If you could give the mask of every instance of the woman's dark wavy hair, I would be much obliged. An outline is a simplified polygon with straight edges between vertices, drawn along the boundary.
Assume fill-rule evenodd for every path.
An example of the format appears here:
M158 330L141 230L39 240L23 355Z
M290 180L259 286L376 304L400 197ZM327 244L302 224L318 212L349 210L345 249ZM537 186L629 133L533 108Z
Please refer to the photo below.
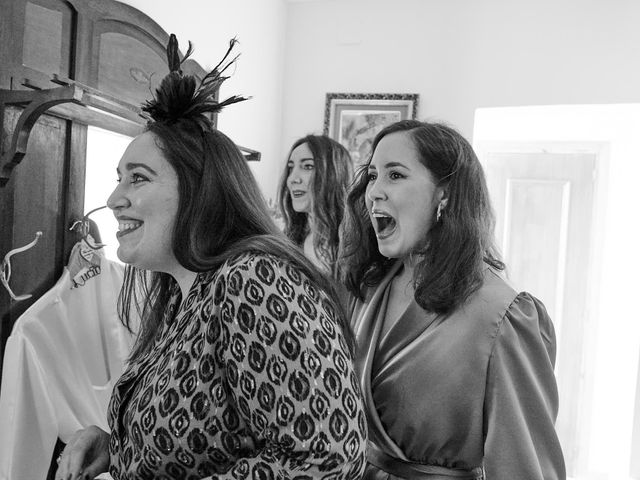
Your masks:
M284 219L286 236L301 247L309 231L308 214L296 212L293 208L287 185L287 179L291 169L287 166L292 153L300 145L307 144L314 160L312 207L314 222L314 248L318 257L323 261L331 273L335 274L339 242L339 227L342 222L347 191L353 175L352 161L348 151L338 142L326 136L308 135L294 142L287 156L287 162L280 178L278 197L279 206Z
M440 221L435 221L435 211L425 213L434 217L434 221L423 243L412 252L421 258L414 271L415 300L424 310L446 314L459 306L481 286L486 263L497 270L505 269L494 245L494 219L483 169L470 144L455 129L443 124L405 120L393 124L380 131L373 142L372 155L380 141L387 135L404 131L412 141L422 163L431 173L438 185L445 186L447 203L442 212ZM368 179L367 167L371 160L371 156L366 166L358 170L348 197L340 255L340 278L350 291L363 299L366 289L379 283L395 261L380 254L365 202Z
M181 265L190 271L203 272L217 269L229 259L250 251L273 255L298 268L332 299L348 345L353 349L353 341L333 283L318 271L299 249L281 233L273 221L258 185L242 154L230 138L214 128L205 113L220 111L216 106L228 104L229 100L219 103L211 98L214 88L206 95L196 88L195 78L173 71L162 82L153 101L147 103L143 108L151 117L145 131L152 133L158 146L177 174L179 199L175 225L172 234L172 250ZM177 287L177 282L167 273L146 271L127 265L123 286L118 299L118 311L122 322L128 329L133 330L132 306L141 320L136 341L129 360L136 360L151 350L172 293ZM245 97L231 97L239 101Z

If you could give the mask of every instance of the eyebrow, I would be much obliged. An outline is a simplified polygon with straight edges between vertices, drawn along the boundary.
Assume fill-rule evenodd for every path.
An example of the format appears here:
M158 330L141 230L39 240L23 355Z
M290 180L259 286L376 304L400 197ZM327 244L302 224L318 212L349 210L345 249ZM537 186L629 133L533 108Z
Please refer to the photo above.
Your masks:
M145 170L146 170L152 174L157 176L157 172L153 169L147 165L143 163L130 162L125 165L127 171L133 170L133 169L137 168L141 168ZM118 167L116 172L121 173L119 168Z
M407 166L400 162L391 161L382 166L388 169L388 168L401 167L405 169L409 169ZM369 169L375 169L377 168L373 165L369 164Z
M299 159L300 164L301 163L307 161L314 161L316 160L312 157L305 157L307 158L303 158ZM293 160L289 160L287 163L287 165L291 165L295 162Z

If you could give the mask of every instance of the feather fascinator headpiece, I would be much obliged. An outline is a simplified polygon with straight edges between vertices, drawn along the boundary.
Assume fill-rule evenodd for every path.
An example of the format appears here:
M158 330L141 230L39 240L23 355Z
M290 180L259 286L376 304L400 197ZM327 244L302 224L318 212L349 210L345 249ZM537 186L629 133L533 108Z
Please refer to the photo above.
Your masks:
M231 39L228 50L218 65L203 78L198 85L197 79L191 75L184 75L181 68L182 63L193 53L193 45L189 41L189 47L184 57L180 59L177 37L171 33L167 47L167 56L169 72L162 80L153 99L145 102L142 106L142 110L149 122L162 122L170 124L185 119L193 120L205 131L211 128L211 121L204 114L209 113L217 113L225 106L246 100L250 97L234 95L220 102L216 98L216 94L220 85L230 76L225 76L224 72L237 60L239 54L229 58L233 49L237 42L235 38Z

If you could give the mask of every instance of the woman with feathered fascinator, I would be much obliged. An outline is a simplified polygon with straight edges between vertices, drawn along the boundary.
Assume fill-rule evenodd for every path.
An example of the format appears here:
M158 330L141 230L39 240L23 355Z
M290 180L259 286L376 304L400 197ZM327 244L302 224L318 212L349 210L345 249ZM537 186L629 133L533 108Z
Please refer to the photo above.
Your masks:
M128 265L117 307L122 321L131 330L138 315L141 320L129 364L113 390L108 415L110 434L93 425L75 434L61 455L56 479L89 478L108 470L114 479L191 478L312 478L357 479L364 468L366 437L363 408L352 359L352 340L334 287L274 225L257 184L240 151L228 137L212 127L210 116L246 98L237 95L218 102L216 93L238 56L229 59L236 42L232 40L224 59L200 82L181 71L181 64L192 52L191 44L181 61L175 36L171 35L167 50L170 73L161 81L154 98L142 106L148 121L146 131L131 142L118 165L118 184L107 202L118 220L118 257Z

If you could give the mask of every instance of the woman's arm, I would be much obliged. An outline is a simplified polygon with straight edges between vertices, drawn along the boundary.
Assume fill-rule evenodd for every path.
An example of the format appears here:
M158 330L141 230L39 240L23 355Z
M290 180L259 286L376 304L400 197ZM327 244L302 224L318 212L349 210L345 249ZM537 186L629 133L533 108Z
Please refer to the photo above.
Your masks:
M518 296L508 310L500 325L490 360L485 401L485 458L484 462L487 478L494 480L511 480L517 478L533 480L553 480L566 478L563 456L554 425L558 410L558 395L554 373L555 351L555 335L552 323L542 303L529 294L523 293Z

